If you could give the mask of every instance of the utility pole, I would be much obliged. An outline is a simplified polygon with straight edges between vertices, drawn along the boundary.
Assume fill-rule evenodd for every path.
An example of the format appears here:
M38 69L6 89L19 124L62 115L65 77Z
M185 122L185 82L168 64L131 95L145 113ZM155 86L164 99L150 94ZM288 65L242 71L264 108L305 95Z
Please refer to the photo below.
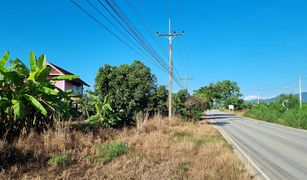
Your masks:
M257 93L257 104L260 104L260 90L258 90Z
M185 88L188 92L188 82L194 78L190 77L187 77L187 76L184 78L179 78L183 81L185 81Z
M168 37L169 41L169 89L168 101L169 109L168 113L169 121L170 121L172 117L172 77L173 69L172 64L173 66L172 59L172 40L177 36L182 36L184 35L184 31L181 33L176 33L176 31L173 32L175 33L171 33L171 21L169 17L169 29L168 34L159 34L159 32L157 32L158 37L159 36L163 36Z
M299 78L299 98L300 104L300 108L302 108L302 80L300 75Z

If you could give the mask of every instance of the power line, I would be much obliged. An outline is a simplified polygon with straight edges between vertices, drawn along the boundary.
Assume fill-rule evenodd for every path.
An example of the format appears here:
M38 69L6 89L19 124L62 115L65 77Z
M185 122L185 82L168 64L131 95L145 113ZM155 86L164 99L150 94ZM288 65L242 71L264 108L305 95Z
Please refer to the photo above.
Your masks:
M135 35L142 45L143 43L144 47L146 47L153 56L157 58L156 60L160 62L161 64L165 65L161 59L162 59L160 55L153 49L142 35L137 29L131 22L128 18L114 1L113 1L106 0L107 3L111 8L117 15L126 25L131 32ZM113 2L113 4L111 3Z
M78 7L81 11L87 15L95 22L101 27L103 28L115 37L129 48L144 58L144 56L134 48L127 43L127 42L122 39L117 35L113 32L101 22L87 11L77 3L73 0L70 0L74 5ZM158 65L156 64L155 63L155 62L146 58L145 59L149 60L150 63L153 63L153 65ZM164 69L163 69L166 73L168 71Z
M183 78L179 78L183 81L185 81L185 88L188 92L188 85L189 81L193 79L192 77L187 77L187 76Z
M134 6L132 2L129 1L131 0L126 0L127 2L127 3L132 10L143 26L147 32L153 40L157 46L161 51L163 54L167 55L163 48L159 43L160 42L156 40L158 39L153 38L152 34L149 29L146 25L142 18L138 14L135 7ZM181 77L180 76L176 67L174 63L173 65L174 71L176 75L175 74L174 79L176 79L176 81L179 81L177 77Z
M133 24L121 9L113 0L105 0L108 5L117 15L134 35L138 39L141 44L152 57L157 60L160 64L166 68L167 68L167 66L160 55L154 49L148 42L144 37ZM182 87L182 86L178 80L178 78L173 79L175 80L178 85Z
M129 0L126 0L127 3L138 19L139 20L146 31L155 43L159 49L160 49L163 54L167 56L167 54L166 49L163 49L163 48L157 39L153 36L152 32L151 32L143 19L137 12L137 10L133 3Z
M93 8L103 17L115 28L131 43L142 53L148 57L144 57L142 54L138 53L140 55L144 58L146 59L154 65L157 65L159 68L159 64L158 64L149 57L148 56L141 48L140 50L140 47L135 44L124 32L120 29L107 17L95 6L88 0L87 0L88 4Z
M113 5L110 1L106 0L109 6L126 25L127 27L128 25L129 30L112 14L106 6L98 0L97 0L108 12L127 33L144 49L147 53L146 53L129 38L125 34L122 30L121 30L111 21L95 6L90 2L87 0L87 1L91 6L93 8L102 16L114 27L132 44L138 49L136 49L133 47L119 36L111 30L106 26L99 20L80 5L73 0L70 1L76 6L84 13L87 15L94 21L114 36L123 43L129 48L137 53L143 57L145 56L141 55L143 54L148 57L147 58L145 57L150 62L159 67L162 68L163 71L167 72L168 70L166 63L162 60L161 56L154 50L141 34L137 31L135 27L128 18L124 14L122 10L115 4L116 8ZM179 86L182 86L179 81L178 78L174 78L174 79Z
M121 23L107 7L99 0L97 0L100 5L106 10L125 31L138 43L150 56L155 59L162 68L166 70L167 73L167 69L166 65L165 65L155 58L150 51L148 51L147 47L145 47L143 43L142 43L140 39L136 34L132 32L132 33ZM115 11L112 5L110 6L109 2L108 4L111 8L114 12ZM116 13L118 17L119 16L121 18L118 14L119 13Z
M128 47L134 51L137 52L136 50L127 43L114 33L108 28L104 25L97 19L83 8L77 3L73 0L69 0L74 4L81 10L86 14L94 21L110 33L123 43Z
M186 48L182 47L184 42L186 42L186 38L183 39L185 40L178 42L179 56L183 64L183 68L185 73L186 78L185 76L186 79L187 77L188 72L189 74L187 65L186 60L187 59L189 66L190 64L190 63L188 55L187 55L185 56L187 57L183 57L183 52L182 54L183 48L186 55L187 53L188 54L188 48L186 44L185 45L184 43L185 47ZM176 12L178 13L176 13L178 20L178 25L182 27L183 27L183 22L184 24L182 16L183 12L181 7L180 4L180 0L176 0L176 5L178 10Z

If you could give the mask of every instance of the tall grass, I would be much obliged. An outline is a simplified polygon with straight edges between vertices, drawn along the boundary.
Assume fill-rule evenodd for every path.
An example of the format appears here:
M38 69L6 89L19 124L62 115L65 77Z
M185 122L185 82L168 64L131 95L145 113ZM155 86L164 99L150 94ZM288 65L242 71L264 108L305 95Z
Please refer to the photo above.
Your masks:
M158 116L153 119L142 121L142 125L137 128L127 128L123 130L103 128L92 129L65 127L52 130L50 129L42 134L30 133L30 135L22 136L12 144L8 144L4 141L0 141L0 168L3 172L0 171L0 179L76 179L191 179L251 179L240 160L235 156L231 147L222 137L215 128L208 124L200 125L181 121L175 119L169 122L164 118Z
M292 127L296 128L307 129L307 107L305 106L302 108L297 107L289 109L281 109L271 104L267 105L262 105L256 106L249 110L244 114L245 116L269 122L275 123Z

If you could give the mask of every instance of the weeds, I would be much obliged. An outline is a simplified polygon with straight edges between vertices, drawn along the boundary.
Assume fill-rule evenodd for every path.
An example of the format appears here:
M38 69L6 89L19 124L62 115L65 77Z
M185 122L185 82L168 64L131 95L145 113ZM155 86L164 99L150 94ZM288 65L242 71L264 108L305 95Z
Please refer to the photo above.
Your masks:
M94 160L93 156L89 155L86 155L84 158L84 160L88 163L90 163L94 161Z
M222 140L222 137L220 136L197 136L193 134L190 134L179 132L172 134L172 140L175 142L192 142L197 145L205 145L205 144L213 142Z
M177 171L178 169L179 173L184 173L188 171L189 170L188 166L188 162L184 161L182 161L182 163L181 161L177 167Z
M70 156L68 155L56 155L50 158L52 159L49 160L49 164L53 166L62 166L60 167L66 166L72 162L70 161L72 161Z
M128 153L130 148L129 149L128 145L120 141L112 141L114 142L109 142L104 145L103 147L97 146L96 149L98 155L102 163L107 163L111 161L115 158L125 154Z

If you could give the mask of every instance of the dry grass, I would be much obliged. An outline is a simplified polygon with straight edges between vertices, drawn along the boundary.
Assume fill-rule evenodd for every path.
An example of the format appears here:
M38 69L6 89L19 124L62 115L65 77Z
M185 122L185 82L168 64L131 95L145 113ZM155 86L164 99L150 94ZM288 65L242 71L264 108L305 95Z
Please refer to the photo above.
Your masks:
M27 136L20 137L14 144L10 145L0 140L0 168L2 168L2 173L0 170L0 179L9 179L13 178L26 179L40 178L44 179L48 178L55 179L124 179L251 179L240 160L235 156L232 149L223 139L214 127L206 124L200 125L189 123L185 123L175 119L169 124L163 118L157 117L151 120L146 120L136 128L119 130L111 129L94 128L84 131L80 131L84 128L65 128L63 127L48 131L41 135L33 133ZM113 140L122 141L129 146L130 150L127 154L118 157L108 163L104 164L100 162L95 146L104 144ZM57 155L68 155L72 161L69 165L62 167L56 167L48 165L48 160Z

